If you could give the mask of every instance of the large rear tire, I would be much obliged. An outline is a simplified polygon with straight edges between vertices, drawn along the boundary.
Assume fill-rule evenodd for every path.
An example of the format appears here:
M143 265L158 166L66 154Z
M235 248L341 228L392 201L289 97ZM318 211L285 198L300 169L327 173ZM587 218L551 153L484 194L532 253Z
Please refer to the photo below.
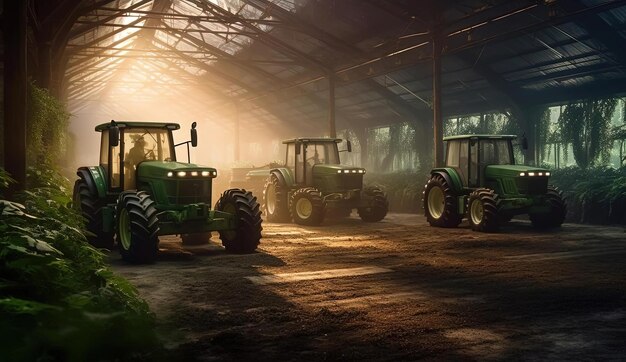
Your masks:
M114 245L113 236L113 232L103 232L103 218L102 213L103 201L99 199L97 194L94 194L90 191L86 181L82 177L75 181L73 192L73 207L80 212L86 222L85 227L90 234L86 236L89 243L95 247L100 248L112 249Z
M387 215L388 211L388 201L385 195L382 190L377 187L371 187L363 189L362 193L371 197L372 197L371 203L367 207L363 207L358 209L358 213L362 220L366 222L377 222L383 219Z
M458 212L458 199L452 188L445 179L445 178L438 174L433 174L425 186L423 204L427 220L431 226L444 227L450 228L458 226L461 221L461 217Z
M138 264L144 264L153 263L156 259L158 251L158 233L159 229L156 209L153 201L147 193L143 191L127 191L119 195L117 209L117 241L120 253L123 259L131 263Z
M550 211L546 213L532 213L528 215L534 227L539 229L556 228L561 226L564 221L567 212L566 205L562 196L562 192L555 187L549 185L545 198L545 202Z
M263 209L265 213L267 221L274 222L289 222L289 214L287 190L287 186L281 183L281 182L275 174L271 174L266 183L263 189Z
M227 252L238 254L245 254L254 252L260 243L262 227L262 221L261 217L260 206L255 196L251 192L239 189L229 189L224 192L216 204L214 209L234 215L237 226L237 230L225 230L219 231L220 238Z
M500 201L498 195L492 190L484 188L479 188L472 192L469 197L468 204L468 217L471 228L475 231L488 232L494 232L498 230L499 224L498 210Z
M290 206L291 216L295 223L302 225L316 226L321 224L325 216L325 205L320 192L316 189L312 187L304 187L295 191L292 196L290 202Z

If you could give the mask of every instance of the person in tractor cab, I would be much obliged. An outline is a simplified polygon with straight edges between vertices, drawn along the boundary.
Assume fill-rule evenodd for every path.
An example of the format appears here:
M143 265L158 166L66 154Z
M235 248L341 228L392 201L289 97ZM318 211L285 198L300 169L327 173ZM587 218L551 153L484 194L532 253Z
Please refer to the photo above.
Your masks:
M126 169L125 176L126 182L125 189L135 189L135 183L136 169L138 164L146 159L145 146L146 142L142 135L133 140L134 144L125 157L125 165Z

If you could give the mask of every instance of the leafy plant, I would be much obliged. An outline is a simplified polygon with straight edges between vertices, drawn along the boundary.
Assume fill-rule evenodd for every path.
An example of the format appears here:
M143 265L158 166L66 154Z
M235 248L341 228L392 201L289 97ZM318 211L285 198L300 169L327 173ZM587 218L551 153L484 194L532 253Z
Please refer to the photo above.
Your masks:
M21 203L0 200L0 321L0 360L24 361L37 360L66 360L70 361L130 359L140 356L148 356L158 350L159 343L153 331L154 319L145 302L138 297L134 288L107 268L103 254L88 244L82 229L82 217L68 205L67 189L51 181L62 179L52 172L35 173L37 177L30 182L47 186L27 190L20 197Z

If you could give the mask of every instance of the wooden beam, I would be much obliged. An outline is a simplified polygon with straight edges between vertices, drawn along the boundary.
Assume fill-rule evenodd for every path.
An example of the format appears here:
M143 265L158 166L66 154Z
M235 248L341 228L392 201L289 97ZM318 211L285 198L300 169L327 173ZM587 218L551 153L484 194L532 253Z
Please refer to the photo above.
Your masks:
M11 199L15 193L24 189L26 182L26 133L27 109L27 1L5 1L4 6L4 26L3 30L4 42L4 144L4 168L18 182L10 185L7 191L7 196Z

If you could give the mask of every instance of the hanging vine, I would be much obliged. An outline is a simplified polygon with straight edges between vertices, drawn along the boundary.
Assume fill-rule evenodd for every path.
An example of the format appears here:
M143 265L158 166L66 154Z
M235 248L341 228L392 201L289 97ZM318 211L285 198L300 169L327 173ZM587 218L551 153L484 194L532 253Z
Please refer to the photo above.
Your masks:
M617 104L617 99L606 99L602 100L589 100L579 103L570 103L563 110L558 127L558 131L563 142L572 144L574 157L579 167L585 169L596 164L600 159L605 160L610 156L610 151L612 147L611 136L611 118Z

